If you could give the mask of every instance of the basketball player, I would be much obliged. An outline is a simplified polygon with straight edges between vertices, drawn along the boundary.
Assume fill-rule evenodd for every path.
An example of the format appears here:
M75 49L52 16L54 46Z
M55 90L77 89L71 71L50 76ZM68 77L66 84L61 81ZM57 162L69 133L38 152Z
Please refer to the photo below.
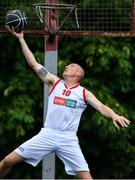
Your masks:
M44 156L52 152L53 152L64 162L66 173L72 175L78 175L80 179L92 179L89 169L88 165L81 151L76 134L79 124L81 115L85 108L86 108L87 104L91 105L103 115L108 118L111 118L115 126L118 128L121 126L126 127L129 125L130 121L124 117L117 114L110 108L100 102L91 92L84 88L79 84L80 80L84 77L84 70L77 64L71 64L65 67L63 74L64 81L56 76L52 74L43 66L37 62L34 56L28 47L25 41L23 36L23 32L17 33L12 30L8 29L11 33L17 37L20 43L22 50L27 62L30 66L44 83L48 85L49 89L49 95L48 110L44 126L38 134L29 140L25 142L12 152L3 159L0 163L0 178L5 177L14 165L23 161L35 166L42 160Z

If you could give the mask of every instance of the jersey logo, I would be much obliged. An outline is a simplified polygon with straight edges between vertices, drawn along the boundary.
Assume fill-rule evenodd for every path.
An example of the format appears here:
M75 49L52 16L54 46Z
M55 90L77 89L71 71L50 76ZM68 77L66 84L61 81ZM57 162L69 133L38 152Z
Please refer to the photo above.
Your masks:
M53 103L57 105L64 106L71 108L76 108L77 102L76 100L68 99L63 98L55 96L57 97L54 98L54 102Z
M61 105L61 106L65 106L66 102L66 99L65 98L57 97L57 95L54 99L54 104Z
M76 100L68 99L67 99L66 103L66 107L75 108L76 108L77 101Z

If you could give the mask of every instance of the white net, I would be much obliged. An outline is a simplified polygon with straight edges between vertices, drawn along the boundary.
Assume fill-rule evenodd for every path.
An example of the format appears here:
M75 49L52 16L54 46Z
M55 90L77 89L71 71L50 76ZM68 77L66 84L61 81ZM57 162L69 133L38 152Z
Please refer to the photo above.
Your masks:
M62 27L60 28L59 35L61 35L63 31L65 33L63 34L74 35L109 35L113 34L112 35L120 36L125 35L129 36L135 34L135 0L79 0L69 0L65 1L59 0L60 5L61 4L65 4L76 5L78 10L77 9L77 14L79 25L80 28L78 29L76 21L76 15L74 11L73 11L64 23ZM33 3L38 3L37 0L13 0L15 1L7 0L2 0L2 2L0 2L0 30L1 32L4 28L5 24L5 17L8 10L15 9L19 9L23 10L26 14L28 18L29 25L27 29L28 32L39 33L44 33L44 24L40 23L38 18L36 17L36 13L33 7ZM65 8L64 10L58 10L57 13L58 25L59 27L61 23L66 16L69 11L70 10ZM44 0L40 0L40 3L45 3L45 1ZM43 12L44 14L44 9Z

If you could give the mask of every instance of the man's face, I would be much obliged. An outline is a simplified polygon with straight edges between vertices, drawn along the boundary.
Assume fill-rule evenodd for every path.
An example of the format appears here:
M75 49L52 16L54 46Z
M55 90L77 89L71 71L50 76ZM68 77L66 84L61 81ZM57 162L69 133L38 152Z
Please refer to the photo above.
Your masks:
M76 75L78 71L79 66L76 64L71 64L67 66L66 66L64 71L63 74L63 78L64 76L68 76L72 77Z

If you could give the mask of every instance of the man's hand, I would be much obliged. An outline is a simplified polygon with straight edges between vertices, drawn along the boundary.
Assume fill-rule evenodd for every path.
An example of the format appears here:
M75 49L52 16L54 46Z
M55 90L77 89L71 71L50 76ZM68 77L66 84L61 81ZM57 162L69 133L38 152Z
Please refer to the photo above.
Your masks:
M124 117L122 116L120 116L116 114L114 118L113 119L113 123L119 130L120 126L124 127L128 127L128 126L130 123L130 121Z
M23 35L23 31L18 33L15 32L13 26L12 29L8 26L6 24L5 28L6 26L7 31L11 33L11 34L15 36L19 39L23 38L24 34Z

